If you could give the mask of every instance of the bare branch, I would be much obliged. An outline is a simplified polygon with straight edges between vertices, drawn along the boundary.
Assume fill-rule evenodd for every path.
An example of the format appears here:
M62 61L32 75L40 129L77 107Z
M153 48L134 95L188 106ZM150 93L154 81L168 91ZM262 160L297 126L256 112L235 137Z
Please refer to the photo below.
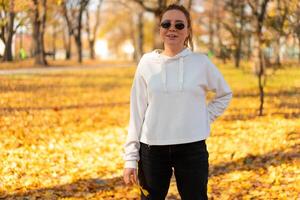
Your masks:
M149 12L156 13L159 8L152 8L145 5L143 0L132 0L137 3L141 6L143 7L143 9ZM158 2L161 3L161 1Z
M252 11L255 16L258 16L258 13L256 8L252 2L250 1L252 0L247 0L248 5L251 7Z
M95 25L93 31L93 37L95 38L99 24L100 24L100 14L101 6L103 2L103 0L99 0L99 1L96 12L96 20Z

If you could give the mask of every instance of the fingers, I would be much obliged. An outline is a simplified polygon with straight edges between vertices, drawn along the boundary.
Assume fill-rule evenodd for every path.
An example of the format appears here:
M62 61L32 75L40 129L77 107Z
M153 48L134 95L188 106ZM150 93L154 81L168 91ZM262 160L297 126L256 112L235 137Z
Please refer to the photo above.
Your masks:
M132 184L137 184L137 174L135 168L132 172L132 175L131 173L130 177Z
M128 171L128 169L124 169L123 178L126 185L128 185L130 182L130 175Z
M126 185L136 184L137 182L137 174L136 169L132 168L126 168L124 169L123 178Z

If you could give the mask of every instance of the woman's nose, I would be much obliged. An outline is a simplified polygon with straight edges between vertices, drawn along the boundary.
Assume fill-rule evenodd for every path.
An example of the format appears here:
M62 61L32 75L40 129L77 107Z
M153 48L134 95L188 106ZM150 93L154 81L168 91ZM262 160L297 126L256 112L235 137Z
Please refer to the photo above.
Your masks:
M171 25L169 29L169 31L176 31L175 25Z

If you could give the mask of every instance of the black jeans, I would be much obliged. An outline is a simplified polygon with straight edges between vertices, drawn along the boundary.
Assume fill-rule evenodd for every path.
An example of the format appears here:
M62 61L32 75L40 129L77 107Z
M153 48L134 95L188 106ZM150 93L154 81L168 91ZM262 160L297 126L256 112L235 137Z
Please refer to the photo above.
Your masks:
M209 156L207 149L205 140L195 142L172 145L149 145L141 143L139 152L140 158L138 165L138 177L140 185L150 193L145 197L141 191L141 200L164 200L167 195L173 170L176 180L177 188L182 200L204 200L208 199L207 194L208 172L209 164L208 160Z

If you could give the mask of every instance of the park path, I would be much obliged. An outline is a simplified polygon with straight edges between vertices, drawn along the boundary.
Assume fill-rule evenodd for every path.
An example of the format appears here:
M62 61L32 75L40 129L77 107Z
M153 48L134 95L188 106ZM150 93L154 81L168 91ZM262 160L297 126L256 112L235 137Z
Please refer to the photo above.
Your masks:
M80 70L95 69L105 67L127 67L132 65L130 64L102 64L104 65L90 66L79 66L61 67L57 67L53 66L47 67L33 68L15 69L10 69L0 70L0 75L9 75L28 74L42 74L54 72L64 72L69 71Z

